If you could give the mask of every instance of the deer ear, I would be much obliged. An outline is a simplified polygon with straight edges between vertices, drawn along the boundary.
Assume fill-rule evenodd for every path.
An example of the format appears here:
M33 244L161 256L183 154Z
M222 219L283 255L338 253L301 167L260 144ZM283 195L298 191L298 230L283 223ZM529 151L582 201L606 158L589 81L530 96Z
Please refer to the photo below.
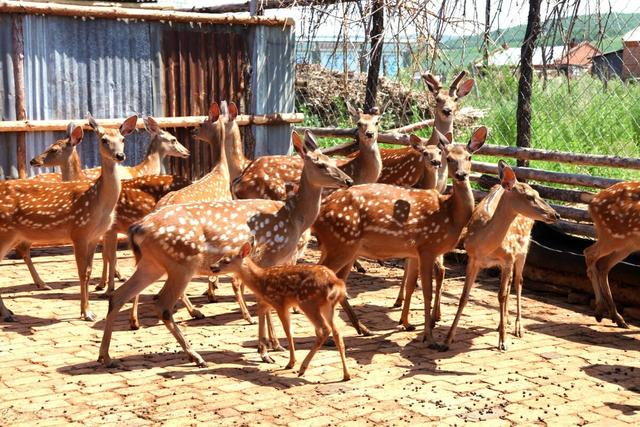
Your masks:
M217 102L215 102L215 101L211 103L208 116L208 121L213 122L217 121L221 113L220 108Z
M119 129L121 134L124 136L126 136L132 133L136 128L138 117L138 116L134 114L126 119L122 124Z
M432 74L427 72L422 75L423 80L429 91L435 95L438 94L440 88L438 83L436 79Z
M304 141L305 145L308 150L314 151L318 150L318 146L317 142L313 133L308 130L306 130L304 136L305 136Z
M467 146L468 151L473 154L480 149L485 142L487 137L488 131L485 126L481 126L473 133Z
M418 135L414 134L411 134L409 138L410 145L415 149L417 149L421 148L422 144L422 140L421 139Z
M95 119L91 114L92 113L87 113L87 119L89 124L92 128L93 130L97 132L100 126L98 124Z
M73 125L70 130L69 135L72 145L77 145L82 141L84 134L82 127L83 126L76 126L75 124L71 124Z
M252 244L251 242L247 242L242 245L240 252L240 257L243 258L247 257L251 252L252 248Z
M152 135L158 135L160 132L160 128L158 124L152 116L148 116L142 119L146 130Z
M229 108L229 114L228 121L232 121L236 119L238 115L238 109L235 103L233 102L232 101L229 105L228 110Z
M300 136L296 131L292 131L291 137L292 141L292 143L296 152L300 155L300 157L304 159L306 156L306 148Z
M462 83L456 92L456 97L461 98L467 95L471 91L473 87L475 82L474 79L469 79Z
M517 179L515 173L511 167L507 163L502 160L499 160L498 165L499 177L501 182L501 186L506 190L509 191L516 185Z
M447 146L451 143L452 139L451 132L448 132L446 136L444 135L440 132L434 127L432 132L436 135L437 139L437 144L441 149L446 151L447 150Z

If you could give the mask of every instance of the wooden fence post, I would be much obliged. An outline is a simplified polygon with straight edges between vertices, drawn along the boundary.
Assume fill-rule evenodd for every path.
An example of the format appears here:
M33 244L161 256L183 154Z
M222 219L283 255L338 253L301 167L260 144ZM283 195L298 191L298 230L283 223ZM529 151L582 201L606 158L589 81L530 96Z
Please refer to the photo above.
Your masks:
M372 22L370 39L371 41L371 49L370 60L367 79L364 107L366 113L376 106L377 90L384 37L384 8L385 4L384 0L374 0L372 6Z
M13 45L13 66L15 89L15 98L16 120L26 120L25 92L24 89L24 52L23 29L23 15L15 13L12 17ZM26 136L24 132L17 133L17 160L18 174L20 179L26 178L26 144L25 142Z

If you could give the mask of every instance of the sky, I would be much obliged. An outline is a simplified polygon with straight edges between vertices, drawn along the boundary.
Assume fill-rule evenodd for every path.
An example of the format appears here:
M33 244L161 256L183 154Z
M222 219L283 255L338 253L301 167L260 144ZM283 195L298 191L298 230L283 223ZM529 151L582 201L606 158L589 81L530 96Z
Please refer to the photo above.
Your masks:
M458 7L453 12L449 11L446 13L459 18L465 18L466 24L445 27L444 34L451 35L468 35L481 32L484 26L484 10L487 0L457 0L457 2L448 1L448 5L458 3ZM494 19L492 28L504 28L520 24L526 23L528 11L529 0L491 0L494 11L501 2L503 5L500 11ZM570 4L581 3L577 14L584 14L595 13L599 6L601 13L606 13L610 10L614 12L640 13L640 1L636 0L572 0ZM247 0L158 0L159 4L171 4L181 7L202 6L220 4L243 3ZM299 8L268 10L265 14L279 16L289 16L295 19L298 27L296 33L301 34L303 22L303 13ZM340 16L333 16L327 17L317 34L323 34L327 35L338 34L341 23L341 13ZM543 0L542 11L542 17L547 16L550 9L558 1L552 0ZM437 12L441 0L426 0L422 2L433 12ZM466 16L462 16L466 5ZM477 7L475 11L472 6L475 4Z

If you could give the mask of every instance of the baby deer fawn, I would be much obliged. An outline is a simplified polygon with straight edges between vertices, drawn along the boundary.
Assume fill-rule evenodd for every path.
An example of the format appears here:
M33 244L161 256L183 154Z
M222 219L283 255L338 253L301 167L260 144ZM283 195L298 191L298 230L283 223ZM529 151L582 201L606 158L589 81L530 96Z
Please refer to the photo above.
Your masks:
M260 267L250 259L249 255L252 249L252 243L246 242L236 256L223 258L211 266L212 273L233 273L239 276L245 285L249 287L260 301L262 309L274 308L282 323L288 342L290 357L286 369L292 369L295 364L295 348L291 332L290 315L292 307L299 307L313 324L317 338L315 344L302 363L298 376L303 376L314 355L332 333L343 364L343 381L351 379L346 364L344 344L341 336L334 323L335 306L344 299L346 292L346 285L327 267L316 265L287 265L264 268Z

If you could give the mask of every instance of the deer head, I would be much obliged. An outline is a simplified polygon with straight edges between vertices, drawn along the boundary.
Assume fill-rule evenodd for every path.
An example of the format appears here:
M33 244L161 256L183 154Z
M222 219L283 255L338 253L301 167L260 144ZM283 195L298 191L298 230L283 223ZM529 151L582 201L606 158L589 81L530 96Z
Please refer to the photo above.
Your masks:
M204 120L195 131L193 135L195 139L211 144L214 144L222 140L224 131L224 120L218 120L223 117L220 107L216 101L211 103L207 119ZM227 104L223 101L223 105Z
M44 151L33 158L30 162L31 166L36 167L47 167L62 166L67 164L71 158L76 152L76 147L82 140L84 135L82 126L78 126L72 122L67 126L67 137L57 141L49 146Z
M463 182L468 180L471 169L471 158L472 154L479 150L485 142L487 137L488 131L486 127L482 126L473 132L468 144L465 146L457 144L452 144L453 138L450 132L444 135L438 132L437 134L439 141L438 146L442 149L445 154L448 167L448 176L456 182Z
M439 145L429 145L423 142L422 138L414 134L410 134L410 144L412 148L422 155L425 166L429 168L439 168L441 165L442 150Z
M117 163L123 162L126 158L124 151L124 138L130 134L135 130L138 118L137 115L132 115L123 122L119 129L104 128L98 124L89 112L87 119L90 125L96 134L98 139L101 156L104 158L110 159Z
M375 107L368 113L364 113L359 107L357 110L350 105L349 102L345 101L348 110L357 127L357 137L360 144L364 147L369 147L377 142L378 132L378 126L381 119L381 112Z
M525 183L518 182L514 170L501 159L498 164L499 176L502 189L498 189L493 195L503 191L502 200L507 203L517 213L532 219L542 221L546 223L555 223L560 217L555 210L548 205L540 196L538 192ZM487 206L491 203L488 201Z
M474 83L474 79L469 79L461 83L466 75L466 71L461 71L454 80L448 90L443 88L439 80L430 73L426 73L422 76L426 86L431 94L435 103L434 112L434 118L437 126L441 131L452 124L453 118L458 106L458 101L469 93L473 87ZM442 124L445 126L438 126Z
M334 159L327 156L322 153L319 148L312 133L305 130L304 142L297 132L292 131L292 142L295 149L302 159L305 165L304 170L308 175L309 181L317 187L332 188L343 188L353 185L353 180L346 173L339 169Z
M243 244L239 251L237 255L228 257L224 257L219 260L215 263L210 266L211 272L215 274L234 273L238 272L241 269L243 261L246 258L250 255L253 248L253 237L251 240Z
M143 119L145 128L151 136L151 141L149 149L156 151L162 156L160 157L170 156L182 158L187 158L190 154L189 150L178 141L174 135L160 128L158 124L152 116L148 116Z

